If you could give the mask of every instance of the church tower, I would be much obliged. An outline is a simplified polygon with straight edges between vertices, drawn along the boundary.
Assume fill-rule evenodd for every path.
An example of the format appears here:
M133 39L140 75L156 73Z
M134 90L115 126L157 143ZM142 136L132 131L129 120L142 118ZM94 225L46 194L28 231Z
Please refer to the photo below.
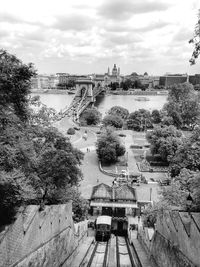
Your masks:
M107 74L110 75L110 68L108 66L108 70Z
M114 66L112 70L112 74L113 76L117 76L117 68L115 63Z
M120 68L118 66L118 76L120 76Z

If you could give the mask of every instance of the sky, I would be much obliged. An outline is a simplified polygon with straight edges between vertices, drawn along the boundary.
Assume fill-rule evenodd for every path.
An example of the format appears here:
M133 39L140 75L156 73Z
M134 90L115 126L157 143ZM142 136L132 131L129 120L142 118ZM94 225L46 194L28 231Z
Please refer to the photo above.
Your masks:
M141 74L147 71L149 75L162 75L166 73L200 73L200 58L194 66L190 66L189 61L194 47L187 42L192 38L200 4L200 0L33 0L0 0L0 48L4 49L20 58L24 63L33 62L39 73L51 73L66 72L72 74L106 73L109 66L111 70L115 62L124 75L134 72Z

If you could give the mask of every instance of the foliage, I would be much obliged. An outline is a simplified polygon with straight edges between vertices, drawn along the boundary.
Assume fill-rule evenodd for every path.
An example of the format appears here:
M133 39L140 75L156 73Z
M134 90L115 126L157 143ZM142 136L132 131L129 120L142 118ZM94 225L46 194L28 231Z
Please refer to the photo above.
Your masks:
M126 80L121 82L120 85L121 88L126 91L130 88L133 88L134 86L134 81L133 83L130 79L126 79Z
M163 127L159 126L156 126L151 132L147 133L147 137L146 135L148 141L151 145L151 152L153 155L158 154L160 155L163 161L165 161L169 162L172 156L173 157L174 156L178 148L182 143L182 141L181 136L182 136L181 132L177 130L174 126L167 126Z
M194 30L194 34L193 38L188 42L191 43L192 43L194 47L191 59L190 60L190 64L193 65L195 64L198 57L200 53L200 12L199 10L198 16L198 20Z
M58 114L57 113L55 109L51 108L49 108L44 104L40 101L40 97L37 94L36 96L30 97L29 100L29 123L32 125L39 125L45 127L49 127L56 118Z
M148 227L152 227L154 228L157 218L157 216L161 216L165 210L169 209L169 208L166 204L162 202L157 202L159 203L150 204L147 206L143 212L143 221L144 225Z
M1 221L1 223L9 222L19 206L31 203L37 204L42 201L48 203L58 203L61 199L65 197L66 192L65 188L75 185L77 186L82 177L82 174L79 167L83 156L82 152L72 147L66 138L54 128L50 127L54 114L53 110L49 109L41 104L38 97L32 98L28 97L30 79L34 73L32 66L22 64L16 57L1 51L0 56L1 65L0 90L3 99L0 100L0 196L0 211L4 213L4 217ZM29 102L32 107L28 107ZM63 194L59 194L62 190Z
M115 89L119 88L119 83L117 82L111 82L111 84L109 85L112 91L113 90L117 90Z
M30 84L30 79L35 75L35 71L32 64L25 65L15 56L8 53L4 50L0 50L0 107L3 108L8 107L14 110L15 114L20 117L21 120L25 121L28 115L27 112L28 101L27 97L29 92Z
M138 131L143 131L148 128L152 128L152 125L151 116L150 112L144 109L140 109L136 111L129 114L129 116L127 120L127 125L129 129L132 129Z
M82 113L81 117L86 121L87 125L95 125L99 123L101 119L101 113L95 108L89 108L87 109Z
M70 128L67 130L67 134L70 135L74 135L75 133L75 129L74 128Z
M103 125L107 127L108 126L112 126L116 128L122 128L123 124L123 120L121 119L122 118L116 115L106 115L103 120L102 123L105 124Z
M36 193L30 182L26 178L24 174L24 173L19 170L14 169L14 170L10 172L0 171L0 208L1 220L0 225L6 224L11 222L16 212L18 207L28 200L33 199L36 197Z
M174 85L169 88L168 103L166 104L165 105L163 109L167 112L167 116L171 117L173 119L173 123L177 128L181 128L186 127L190 129L193 129L196 124L200 114L198 99L194 90L193 86L187 83L183 83L185 84L176 84Z
M125 148L121 143L118 137L117 136L111 129L107 128L98 138L96 145L97 149L97 154L100 161L104 163L108 163L108 164L117 162L118 157L124 155L125 151Z
M159 111L157 110L153 110L151 114L152 120L153 123L157 124L161 122L161 115Z
M200 132L200 128L198 127L197 127L189 138L184 138L183 142L177 149L172 158L171 156L170 162L171 172L172 176L175 176L179 174L182 168L186 168L195 171L200 171L200 144L199 140Z
M200 91L200 84L196 84L195 86L194 84L194 90L199 91Z
M128 118L129 112L127 109L120 106L113 106L108 112L109 115L116 115L120 117L124 120L126 120Z

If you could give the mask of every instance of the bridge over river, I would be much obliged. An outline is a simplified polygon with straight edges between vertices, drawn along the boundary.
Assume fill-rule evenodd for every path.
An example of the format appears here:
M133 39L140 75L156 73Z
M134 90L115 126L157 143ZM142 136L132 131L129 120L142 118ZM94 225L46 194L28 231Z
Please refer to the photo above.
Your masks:
M92 80L88 79L82 79L76 81L76 93L70 105L62 110L60 113L61 118L66 117L68 117L77 122L78 121L81 114L89 105L93 105L96 100L96 96L100 94L101 92L105 91L105 87L101 86L99 83L96 87L95 84Z

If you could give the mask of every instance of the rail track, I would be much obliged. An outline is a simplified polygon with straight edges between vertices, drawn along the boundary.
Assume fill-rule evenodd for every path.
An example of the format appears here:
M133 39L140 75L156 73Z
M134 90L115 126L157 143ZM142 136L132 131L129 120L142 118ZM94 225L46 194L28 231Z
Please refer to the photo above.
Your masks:
M111 267L109 266L116 267L137 267L141 266L137 263L137 259L136 259L128 240L126 237L116 236L113 244L112 246L110 241L106 242L96 242L91 245L88 249L84 258L79 266L80 267ZM115 253L113 257L109 257L110 249L111 251L111 246L116 247L115 249Z
M121 237L117 236L116 239L116 260L117 258L116 265L118 267L136 267L135 262L133 258L133 257L130 246L128 239L125 237Z
M109 241L107 242L95 242L95 243L92 248L89 248L83 260L79 266L80 267L107 267L108 256L109 248Z

